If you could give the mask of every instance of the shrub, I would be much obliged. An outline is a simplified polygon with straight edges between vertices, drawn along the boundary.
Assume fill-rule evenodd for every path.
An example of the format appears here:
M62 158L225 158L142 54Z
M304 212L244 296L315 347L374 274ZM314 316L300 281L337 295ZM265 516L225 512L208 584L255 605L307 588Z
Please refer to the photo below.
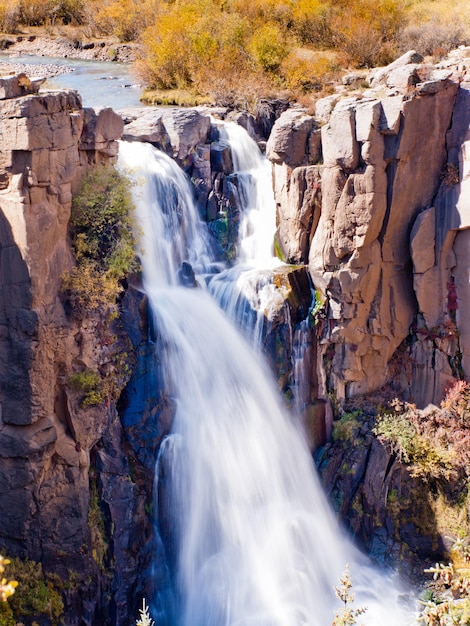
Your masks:
M355 411L348 413L343 413L340 419L333 422L332 437L334 441L352 442L362 425L361 416L360 411Z
M0 31L10 33L16 32L19 22L19 7L17 3L13 0L4 0L0 2Z
M0 575L2 575L0 578L0 604L6 602L7 598L11 597L15 592L18 582L13 580L8 581L3 575L5 572L5 568L12 562L0 555Z
M345 62L358 67L370 67L391 62L393 54L393 43L405 20L405 15L402 3L398 0L358 0L360 1L346 5L332 18L331 23L335 48L345 57Z
M68 24L73 23L78 24L82 24L85 18L85 0L19 0L18 7L18 19L22 24L32 26L37 26L59 22L63 24Z
M35 617L43 615L48 617L53 625L57 625L64 609L63 602L58 592L43 573L41 564L36 562L27 560L11 559L10 569L11 573L19 583L16 593L9 600L10 605L15 619L18 622L26 617L33 616Z
M289 52L289 45L286 40L286 38L280 27L273 23L269 23L262 26L253 34L249 43L249 48L255 63L258 67L267 72L276 72L279 68L282 62L287 56Z
M68 384L73 390L84 393L81 403L83 407L91 406L100 404L105 400L106 396L103 381L99 373L87 368L82 371L71 374L68 380Z
M418 617L418 623L427 626L445 626L455 624L466 625L470 623L470 557L468 545L468 541L455 541L452 552L453 561L446 564L438 563L433 567L424 571L433 575L433 581L425 591L425 596L421 603L423 607Z
M293 34L298 38L300 45L312 45L317 47L321 50L334 47L334 42L333 33L331 27L331 23L334 12L334 6L320 0L300 0L294 5L293 12L293 19L292 28Z
M146 604L145 598L144 597L141 610L139 608L140 618L136 621L136 626L154 626L154 621L151 617L149 612L149 608Z
M356 609L352 607L354 600L354 595L351 591L352 587L352 582L349 571L349 565L346 565L345 571L340 581L340 585L334 588L336 596L343 604L342 609L336 613L332 626L353 626L357 623L356 618L365 613L367 609L362 607Z
M186 54L190 47L191 40L190 34L196 18L190 10L186 11L184 6L177 4L169 6L167 13L159 16L154 25L146 29L142 35L143 47L143 61L147 79L152 87L163 89L180 89L187 88L191 83L191 76L190 65Z
M80 193L76 195L73 201L71 219L71 237L77 263L76 267L63 277L63 290L75 315L80 318L95 309L105 309L114 304L122 288L121 284L126 275L137 268L134 246L134 236L132 222L133 207L129 179L117 172L112 166L100 167L92 169L83 183Z
M454 479L463 474L469 476L470 470L470 395L468 382L458 381L448 390L440 408L433 408L425 412L417 410L414 405L400 402L396 400L392 402L389 408L378 415L374 432L381 442L389 446L391 452L397 455L400 460L409 466L411 475L425 480L434 479Z
M136 40L144 30L154 22L156 15L155 4L150 0L144 0L138 3L133 0L114 0L114 1L106 3L98 8L93 17L95 27L102 33L109 35L113 35L121 41L127 42Z
M423 24L409 26L400 33L397 39L397 43L400 51L404 52L408 50L413 49L423 55L441 56L462 44L468 44L470 40L468 30L462 22L456 19L445 19L443 20L432 20Z
M325 87L326 83L330 82L338 68L334 58L331 54L318 52L307 55L301 55L298 50L294 50L282 63L280 69L280 73L284 80L287 88L291 90L295 93L304 93L310 91L320 91Z

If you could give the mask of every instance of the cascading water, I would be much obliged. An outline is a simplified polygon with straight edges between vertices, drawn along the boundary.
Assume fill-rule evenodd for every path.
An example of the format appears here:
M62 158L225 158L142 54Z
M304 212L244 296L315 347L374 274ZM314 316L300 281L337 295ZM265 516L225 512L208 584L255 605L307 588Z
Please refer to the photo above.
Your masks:
M132 170L139 183L134 189L139 229L142 233L141 253L145 290L151 303L158 340L155 348L166 377L166 386L174 401L175 413L171 436L163 443L156 469L158 508L169 516L166 548L174 579L174 597L164 608L166 614L157 623L184 626L329 626L337 603L332 590L349 562L358 601L369 608L360 621L370 626L403 626L411 620L396 603L397 593L342 536L322 493L303 434L285 412L267 368L215 303L206 289L188 289L177 285L182 262L188 260L195 271L207 272L211 255L201 249L208 243L203 224L199 222L189 196L181 193L180 169L168 158L145 144L122 144L120 150L120 167ZM164 184L165 197L151 190Z
M282 302L282 298L273 285L273 271L282 263L273 255L273 244L276 227L275 202L272 187L272 177L268 161L263 158L257 146L242 127L234 123L218 123L219 134L231 147L233 163L240 203L243 207L240 223L238 244L239 252L236 264L213 277L209 285L210 291L221 307L240 328L256 347L260 349L270 311L274 311Z

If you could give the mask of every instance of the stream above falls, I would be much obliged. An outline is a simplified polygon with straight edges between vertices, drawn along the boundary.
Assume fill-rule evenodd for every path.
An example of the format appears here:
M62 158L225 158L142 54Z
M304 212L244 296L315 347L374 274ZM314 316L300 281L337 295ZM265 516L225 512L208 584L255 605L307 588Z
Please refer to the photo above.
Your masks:
M140 99L142 88L137 78L132 74L132 65L123 63L64 58L24 55L14 55L0 54L0 62L9 63L16 65L54 66L67 67L68 71L49 78L43 88L56 89L70 88L79 92L82 98L83 105L87 107L95 107L106 106L115 109L144 106ZM45 76L47 72L45 67Z

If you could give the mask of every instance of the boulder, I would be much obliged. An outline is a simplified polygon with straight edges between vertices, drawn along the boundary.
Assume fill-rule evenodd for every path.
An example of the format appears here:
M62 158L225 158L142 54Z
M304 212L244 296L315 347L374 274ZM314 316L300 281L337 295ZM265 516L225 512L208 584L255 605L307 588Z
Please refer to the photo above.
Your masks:
M274 165L275 194L279 215L279 226L277 234L277 240L280 246L283 258L287 263L308 263L308 255L311 238L314 233L320 216L321 196L321 166L307 166L294 168L288 181L282 178L288 171L285 166Z
M281 114L274 126L266 146L266 155L269 160L277 164L285 164L292 168L302 165L308 158L308 153L309 139L312 132L317 128L317 124L312 116L306 114L303 110L290 109ZM318 156L318 152L314 149L314 153Z
M41 85L45 82L45 78L41 79L31 80L25 73L21 73L14 76L8 76L0 77L0 100L15 98L29 94L33 94L38 92Z
M323 126L321 131L322 141L323 162L325 167L332 167L339 166L344 170L350 171L355 169L358 165L359 161L359 147L356 139L355 126L355 103L343 101L337 104L331 115L328 123Z
M388 77L396 70L404 67L408 65L413 65L421 63L424 59L420 54L413 50L407 52L386 67L377 69L373 71L370 80L371 87L375 87L387 82Z
M209 136L211 124L210 115L201 113L195 109L172 109L163 111L162 121L165 129L168 134L172 150L172 156L182 164L192 153L197 145L206 143Z

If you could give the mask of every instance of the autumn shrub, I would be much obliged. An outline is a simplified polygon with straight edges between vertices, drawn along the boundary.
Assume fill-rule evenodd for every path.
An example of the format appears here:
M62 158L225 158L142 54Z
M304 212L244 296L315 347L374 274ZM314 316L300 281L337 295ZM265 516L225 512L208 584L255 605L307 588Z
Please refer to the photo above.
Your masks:
M432 21L417 25L411 25L403 29L397 38L397 44L400 51L403 52L413 49L423 55L441 56L460 45L470 43L470 38L468 28L460 20L447 18L446 20Z
M393 56L393 45L398 33L405 23L405 13L403 5L399 0L358 0L360 1L343 5L331 19L331 26L335 48L343 55L345 63L357 67L369 67L390 62Z
M7 559L0 554L0 604L6 602L8 598L12 596L15 592L16 587L18 586L18 582L14 580L9 580L4 576L6 569L12 562L8 559Z
M143 64L146 78L152 87L164 89L186 88L191 85L191 61L188 54L191 44L191 32L197 20L197 12L186 4L175 4L169 6L165 13L159 15L154 25L146 29L142 35L143 49Z
M421 603L422 607L418 617L418 624L425 626L443 626L460 625L464 626L470 624L470 554L468 542L468 538L454 542L451 555L451 561L447 563L436 563L434 567L429 568L424 571L433 576L432 583L428 583L423 593Z
M51 0L20 0L19 5L19 21L23 24L33 26L41 25L45 23L49 17L53 6Z
M19 22L19 16L20 16L18 3L13 0L2 0L0 3L0 31L8 33L13 33L17 30Z
M252 36L249 43L249 50L257 67L266 72L276 72L279 68L282 62L287 56L291 47L288 42L280 27L274 23L267 23L260 27Z
M339 68L335 59L331 54L319 52L307 55L303 55L298 50L294 50L289 55L281 64L280 69L280 74L283 78L287 88L295 93L304 93L312 91L321 91L335 76Z
M334 45L333 33L331 27L331 22L335 11L333 6L321 0L300 0L294 5L293 14L292 31L302 45L313 45L321 49L332 48Z
M466 381L457 381L447 391L440 408L434 407L422 412L411 404L393 401L389 407L378 415L374 429L376 436L404 463L409 467L411 475L426 480L442 480L456 479L462 476L470 476L470 387Z
M114 305L122 289L122 281L128 273L137 268L132 220L133 206L131 195L130 181L111 166L98 166L92 169L84 181L80 192L73 199L70 227L73 247L76 259L76 267L63 277L62 290L74 315L80 318L90 311L97 309L106 310L110 305Z
M151 0L146 0L137 3L133 0L116 0L102 4L95 12L93 17L95 28L101 33L114 36L121 41L127 42L135 40L139 37L142 32L154 22L156 15L155 3Z

